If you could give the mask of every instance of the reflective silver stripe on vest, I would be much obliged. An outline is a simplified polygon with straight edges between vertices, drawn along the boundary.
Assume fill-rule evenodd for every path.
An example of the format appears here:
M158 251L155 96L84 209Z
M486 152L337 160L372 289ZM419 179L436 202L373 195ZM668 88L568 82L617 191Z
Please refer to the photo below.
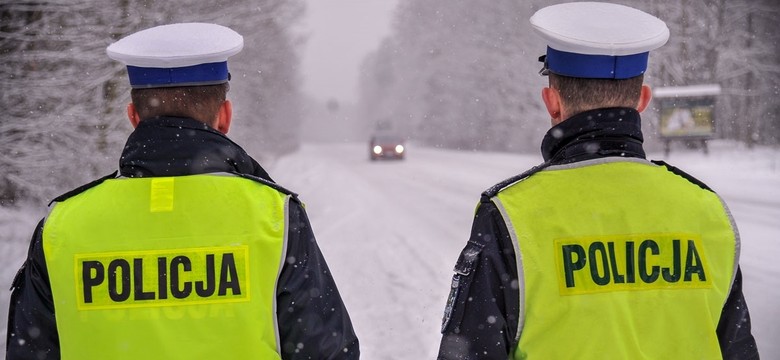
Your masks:
M518 343L524 324L524 308L525 304L524 293L524 272L522 264L522 256L519 247L519 241L517 238L517 233L505 208L499 198L496 196L491 199L501 213L513 244L517 269L517 277L519 300L518 322L516 334L514 341L515 344Z
M609 163L622 162L631 162L643 164L652 166L656 167L659 166L645 159L637 158L609 157L601 158L588 160L567 164L550 166L540 171L547 171L560 170L580 168L589 166Z
M733 286L736 277L737 271L739 264L739 260L741 253L741 238L734 218L731 213L731 212L726 203L721 196L715 193L728 217L733 233L735 237L735 249L733 269L729 290L725 299L724 298L723 306L727 302Z
M287 258L289 226L290 221L289 216L289 203L291 196L287 195L284 202L284 232L280 264L276 278L274 289L274 294L278 294L278 285L282 270L287 262ZM277 353L282 355L282 352L279 331L277 305L277 297L274 295L273 304L273 318L274 324Z

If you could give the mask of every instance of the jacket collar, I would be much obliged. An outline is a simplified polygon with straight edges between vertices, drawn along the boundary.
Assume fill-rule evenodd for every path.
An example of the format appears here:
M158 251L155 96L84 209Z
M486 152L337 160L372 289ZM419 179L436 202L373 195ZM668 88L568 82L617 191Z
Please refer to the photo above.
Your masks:
M238 145L221 133L203 123L190 118L168 117L158 117L142 120L128 139L120 159L120 175L128 177L179 176L219 172L227 172L255 176L268 181L272 181L266 171Z
M645 153L642 147L643 139L641 128L641 120L639 114L635 109L627 108L606 108L588 111L575 115L553 127L549 130L543 139L541 149L544 160L554 164L563 164L596 158L613 156L645 158Z

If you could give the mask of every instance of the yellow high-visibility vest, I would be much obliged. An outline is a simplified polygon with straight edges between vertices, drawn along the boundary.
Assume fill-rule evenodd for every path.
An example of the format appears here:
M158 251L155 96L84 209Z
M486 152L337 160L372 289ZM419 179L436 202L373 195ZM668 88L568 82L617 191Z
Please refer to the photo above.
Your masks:
M736 272L739 244L736 228L724 204L718 196L669 171L665 168L640 159L609 158L547 168L503 189L493 200L500 210L514 242L520 282L520 308L517 346L513 355L514 359L714 359L721 357L716 331L720 316Z
M289 196L261 183L228 174L209 174L175 177L131 178L110 179L54 206L46 220L43 232L43 247L51 285L62 359L281 359L276 321L276 284L285 256Z

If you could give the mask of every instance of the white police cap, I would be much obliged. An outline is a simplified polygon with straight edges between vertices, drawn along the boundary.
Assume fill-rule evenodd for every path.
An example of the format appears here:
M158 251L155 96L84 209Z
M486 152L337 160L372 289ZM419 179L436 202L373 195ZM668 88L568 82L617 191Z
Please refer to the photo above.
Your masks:
M540 9L529 19L533 28L548 44L544 70L560 75L583 78L624 79L643 74L646 70L649 51L659 48L667 42L669 37L669 30L664 22L654 16L633 8L616 4L593 2L578 2L554 5Z
M159 26L137 32L121 39L106 48L108 56L127 65L128 74L132 88L144 88L210 85L225 83L230 79L226 60L243 49L243 37L231 29L220 25L204 23L179 23Z

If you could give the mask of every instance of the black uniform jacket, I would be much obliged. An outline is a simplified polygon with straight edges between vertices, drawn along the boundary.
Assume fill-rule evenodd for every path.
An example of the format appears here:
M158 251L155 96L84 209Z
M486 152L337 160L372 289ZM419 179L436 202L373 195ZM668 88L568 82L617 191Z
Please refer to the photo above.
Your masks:
M167 117L143 120L129 137L120 161L120 175L127 177L177 176L218 172L234 173L264 183L290 195L287 261L278 279L277 298L277 314L283 359L359 359L359 345L346 309L313 234L309 221L302 205L295 195L275 184L262 167L239 146L217 131L193 119ZM46 268L42 243L43 219L37 226L31 241L28 257L13 282L8 324L6 359L60 359L59 344L50 284ZM113 174L64 195L54 201L61 201L117 175ZM220 346L219 334L215 334L214 346Z
M545 162L522 174L500 183L483 193L481 201L476 213L469 241L457 261L452 286L443 321L439 359L507 359L516 345L519 308L517 268L512 240L500 212L490 200L499 190L548 166L613 156L645 158L639 113L635 110L626 108L609 108L581 113L551 128L542 141L542 151ZM730 295L723 309L717 332L724 359L758 359L758 354L751 330L748 310L743 296L741 274L738 270ZM709 190L705 185L674 167L658 162L672 171Z

